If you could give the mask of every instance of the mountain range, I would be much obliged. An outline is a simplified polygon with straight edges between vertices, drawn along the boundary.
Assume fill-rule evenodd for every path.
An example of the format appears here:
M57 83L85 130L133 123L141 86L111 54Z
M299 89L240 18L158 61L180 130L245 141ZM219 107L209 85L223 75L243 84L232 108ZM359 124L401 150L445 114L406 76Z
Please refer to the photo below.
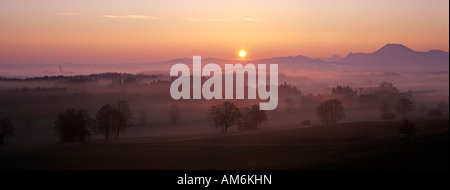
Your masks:
M215 63L221 65L228 63L244 63L265 64L272 63L279 64L280 71L287 70L372 70L384 71L407 72L449 72L449 53L439 50L431 50L426 52L416 51L400 44L387 44L373 53L350 53L346 56L342 57L335 55L329 58L311 58L303 55L280 57L276 57L253 60L230 60L208 57L202 59L202 64ZM87 74L107 72L123 72L134 73L138 72L149 73L166 73L174 63L184 63L189 66L192 65L192 58L182 58L165 61L142 63L104 64L83 64L75 63L45 64L29 63L25 64L17 63L5 63L0 60L0 76L31 76L54 75L64 75Z
M432 50L425 52L415 51L401 44L387 44L380 49L372 53L351 53L336 63L351 66L352 67L368 69L379 69L401 71L449 71L449 53L439 50Z
M346 56L342 57L335 55L329 58L311 58L303 55L280 57L276 57L246 61L238 60L228 60L213 58L208 58L202 59L202 64L213 63L221 64L226 63L248 63L263 64L274 63L279 64L279 67L284 70L291 69L314 70L372 70L395 71L409 71L413 72L418 71L449 71L449 53L439 50L432 50L425 52L416 51L400 44L387 44L373 53L350 53ZM192 59L188 58L182 58L168 61L164 63L192 63Z
M439 50L432 50L425 52L415 51L401 44L387 44L375 52L369 53L350 53L346 56L342 58L336 55L326 59L315 59L300 55L293 57L277 57L266 59L255 60L254 63L267 63L290 64L288 65L283 65L291 69L295 68L308 70L309 69L329 70L329 68L351 70L375 70L398 71L449 71L449 53Z

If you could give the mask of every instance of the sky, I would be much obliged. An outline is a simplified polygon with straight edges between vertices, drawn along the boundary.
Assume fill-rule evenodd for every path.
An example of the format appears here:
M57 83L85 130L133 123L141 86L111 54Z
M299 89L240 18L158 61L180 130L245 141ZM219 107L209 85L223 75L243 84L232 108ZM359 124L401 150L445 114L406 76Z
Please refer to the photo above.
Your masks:
M148 0L94 0L90 1L68 0L0 0L0 63L138 63L196 56L236 59L240 50L245 50L249 59L256 59L280 56L294 56L299 54L311 57L329 57L335 54L345 56L350 52L373 52L388 43L400 43L420 52L435 49L449 52L449 0L343 0L339 1L331 0L196 0L176 0L154 1Z

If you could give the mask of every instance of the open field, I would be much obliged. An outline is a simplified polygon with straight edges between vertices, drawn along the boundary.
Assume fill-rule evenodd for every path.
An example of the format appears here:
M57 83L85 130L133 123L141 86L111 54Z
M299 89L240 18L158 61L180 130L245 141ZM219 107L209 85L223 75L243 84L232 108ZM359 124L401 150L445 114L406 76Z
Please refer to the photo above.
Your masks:
M178 135L143 137L129 138L111 141L99 140L94 140L84 143L47 145L33 150L7 153L8 145L0 148L0 169L309 169L417 169L421 170L438 169L449 170L449 124L448 117L439 118L416 119L417 133L412 139L411 143L407 143L405 136L398 133L397 128L401 121L371 121L344 123L334 126L294 127L279 129L265 129L241 132L235 131L225 135Z

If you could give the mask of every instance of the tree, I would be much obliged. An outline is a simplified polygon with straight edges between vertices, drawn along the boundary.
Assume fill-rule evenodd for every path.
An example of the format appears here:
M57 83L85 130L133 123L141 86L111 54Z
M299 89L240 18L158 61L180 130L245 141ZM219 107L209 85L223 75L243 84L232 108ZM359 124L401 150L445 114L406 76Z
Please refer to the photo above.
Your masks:
M103 133L106 139L114 138L112 139L118 139L120 132L126 132L126 129L132 125L131 121L132 117L132 114L127 101L121 101L111 104L106 104L100 108L98 112L96 117L97 121L97 126L98 132Z
M252 105L250 111L250 119L251 119L255 122L256 122L258 128L260 128L261 124L263 121L267 121L267 116L265 110L260 110L260 109L259 105Z
M323 123L327 125L329 124L334 125L339 120L345 119L345 115L344 108L341 101L337 99L330 99L320 104L316 109L316 113L322 122Z
M11 137L15 135L14 130L15 129L14 126L9 118L5 117L2 117L0 120L0 144L2 144L4 143L4 139L7 138Z
M119 137L120 132L126 132L126 129L130 127L132 124L131 120L132 118L132 114L131 110L127 101L123 100L116 103L112 104L114 120L113 131L113 138L118 139Z
M380 83L376 93L378 94L385 95L390 95L399 94L400 92L393 84L389 82L384 81Z
M238 123L242 116L239 109L232 103L228 101L226 101L221 104L216 104L212 106L211 105L210 115L210 119L212 123L215 127L221 127L222 131L222 133L226 133L228 128Z
M332 95L337 95L351 98L356 96L357 95L357 91L352 89L350 86L337 85L337 86L332 88Z
M402 98L398 100L397 105L396 111L400 114L401 114L403 119L405 119L408 114L414 110L414 105L412 101L410 99L406 98Z
M177 123L179 121L180 117L180 113L179 109L177 105L173 104L169 109L169 121L173 124Z
M98 132L103 133L106 140L113 136L112 135L114 126L113 127L115 120L114 122L113 114L114 116L114 111L111 105L112 104L104 104L97 113L96 117L97 125Z
M406 135L407 136L408 144L410 141L411 136L415 134L417 130L417 129L412 121L411 123L408 119L403 119L402 125L399 128L399 132Z
M260 128L260 126L263 121L267 121L267 116L265 110L260 110L260 109L259 105L252 105L250 108L246 107L240 110L241 114L240 122L241 124L252 125L256 127L254 128Z
M70 108L63 112L58 114L55 121L56 126L55 128L60 138L61 142L70 142L83 141L87 139L90 135L88 128L89 123L92 121L89 116L86 110L78 110Z

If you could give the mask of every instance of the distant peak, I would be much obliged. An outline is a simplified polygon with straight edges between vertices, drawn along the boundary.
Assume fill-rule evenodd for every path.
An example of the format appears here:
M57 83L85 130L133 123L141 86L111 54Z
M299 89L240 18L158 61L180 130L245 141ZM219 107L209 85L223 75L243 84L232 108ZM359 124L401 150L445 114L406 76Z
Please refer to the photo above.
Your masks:
M382 52L387 51L385 52L390 51L388 52L395 51L402 51L413 52L415 51L401 44L393 44L389 43L387 44L377 51L375 52Z

